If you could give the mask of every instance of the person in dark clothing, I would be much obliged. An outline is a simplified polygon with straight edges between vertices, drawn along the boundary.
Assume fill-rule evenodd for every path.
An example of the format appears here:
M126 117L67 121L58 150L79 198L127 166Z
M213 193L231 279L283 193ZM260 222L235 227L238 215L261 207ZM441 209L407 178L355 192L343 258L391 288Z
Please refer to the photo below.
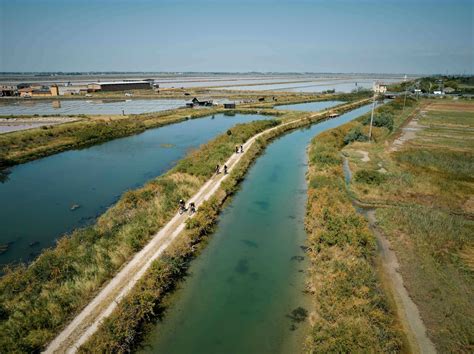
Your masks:
M227 165L224 165L224 174L227 174L228 173L228 169Z
M215 173L218 174L220 173L220 166L218 165L216 165Z
M238 153L239 153L239 148L237 145L235 148L235 152Z
M243 153L243 145L241 145L240 148L240 152Z
M180 199L179 204L179 213L181 214L186 211L185 204L184 200Z

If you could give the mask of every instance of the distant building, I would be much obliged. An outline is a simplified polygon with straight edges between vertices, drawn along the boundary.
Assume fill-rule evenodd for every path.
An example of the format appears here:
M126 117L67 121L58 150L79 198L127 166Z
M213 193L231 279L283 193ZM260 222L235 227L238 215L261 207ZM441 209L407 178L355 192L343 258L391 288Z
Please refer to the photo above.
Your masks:
M387 85L380 83L374 83L373 87L373 91L376 93L385 94L383 93L387 92Z
M30 87L31 85L27 83L21 83L17 85L17 89L21 89Z
M50 87L50 90L51 96L59 96L59 90L58 85L54 84Z
M234 103L224 103L224 108L227 109L234 109L236 108L236 104Z
M59 94L59 90L57 85L52 85L51 87L45 86L32 86L24 88L18 89L18 94L19 92L20 97L28 98L29 97L39 97L58 96Z
M209 99L207 100L199 100L198 98L194 97L191 102L192 106L211 106L213 105L213 101ZM187 106L190 106L188 103Z
M433 94L436 95L443 95L444 94L443 91L439 90L437 90L433 91Z
M114 82L100 82L88 84L87 88L89 92L104 91L119 91L139 89L151 89L150 82L144 81L116 81Z
M0 85L0 97L9 96L14 96L18 95L17 88L17 86L11 85Z
M451 87L447 87L444 89L444 93L449 94L454 93L455 91L455 89Z

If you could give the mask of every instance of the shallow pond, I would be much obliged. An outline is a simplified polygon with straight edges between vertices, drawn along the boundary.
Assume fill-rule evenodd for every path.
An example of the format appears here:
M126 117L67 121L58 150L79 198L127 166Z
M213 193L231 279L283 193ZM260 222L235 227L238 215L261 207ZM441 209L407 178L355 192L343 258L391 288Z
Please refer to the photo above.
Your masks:
M124 191L137 187L168 170L191 149L195 148L238 123L244 123L272 117L260 115L240 115L228 116L221 114L215 116L191 120L146 131L140 134L115 140L85 149L65 152L14 167L6 180L0 183L0 245L8 245L0 248L0 264L22 261L30 261L42 248L52 246L56 239L64 233L77 227L89 224L119 198Z
M308 326L309 300L303 292L305 284L306 256L304 249L306 237L304 222L306 202L306 188L305 175L307 167L306 147L314 136L324 131L343 124L367 112L372 108L368 105L335 118L289 134L273 142L250 170L238 193L222 213L217 229L203 253L192 263L189 276L173 297L173 301L163 320L156 325L144 342L141 351L152 353L299 353Z
M333 89L337 92L349 93L353 90L362 88L371 89L374 81L380 81L386 83L391 83L400 81L400 79L382 78L365 79L365 78L345 80L337 79L317 80L299 83L264 84L260 85L252 85L225 87L225 89L232 90L252 90L259 91L263 90L274 91L299 92L307 92L309 93L320 92Z
M154 112L174 109L185 106L185 100L157 99L100 100L32 100L25 99L21 100L0 100L0 115L52 115L56 114L63 115L68 115L89 114L93 115L100 114L109 114L113 115L125 113L126 114L136 114Z
M340 104L345 103L341 101L319 101L317 102L311 102L296 104L283 105L279 105L274 107L275 109L284 110L307 111L311 112L312 111L318 111L323 110L327 108L333 107Z

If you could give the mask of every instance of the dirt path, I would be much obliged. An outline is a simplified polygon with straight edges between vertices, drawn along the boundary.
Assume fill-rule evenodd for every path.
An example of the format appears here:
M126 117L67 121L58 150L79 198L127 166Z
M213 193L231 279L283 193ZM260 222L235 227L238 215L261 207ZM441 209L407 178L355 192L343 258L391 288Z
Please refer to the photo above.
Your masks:
M367 151L361 150L354 150L358 153L362 155L361 161L365 162L369 162L370 160L369 153Z
M22 130L25 130L37 128L45 126L59 125L60 124L69 123L81 120L81 118L63 117L37 117L33 118L0 118L0 134L4 134Z
M418 308L409 295L407 290L404 285L403 279L399 271L399 265L397 257L394 251L390 248L390 243L377 226L377 222L374 209L367 210L365 206L361 204L357 200L353 200L354 205L361 208L360 213L367 215L370 229L376 237L379 253L381 259L384 275L387 279L388 286L395 301L396 309L409 343L411 350L416 353L437 353L434 345L427 335L426 328L421 318ZM343 163L343 167L347 185L350 183L352 174L348 163L348 159L344 156Z
M132 259L102 290L58 336L47 348L46 353L61 352L69 352L73 353L92 336L99 327L102 320L110 315L121 301L150 267L153 261L157 259L185 227L185 222L189 217L186 213L182 215L177 213L151 240L144 248L135 255ZM215 176L205 183L201 188L189 201L194 201L197 208L215 193L227 176L222 173ZM230 171L245 154L249 148L257 138L275 128L272 128L251 138L243 145L245 153L235 154L225 163Z
M410 346L413 351L419 353L437 353L433 343L427 335L426 328L421 318L418 308L409 295L404 285L402 276L399 272L399 264L395 253L391 248L389 242L380 230L376 226L375 210L369 210L367 214L370 226L377 239L380 254L382 261L383 269L389 280L391 288L396 304L401 321L407 335Z
M409 117L404 125L400 127L401 133L399 137L393 141L390 147L389 151L391 152L398 151L404 144L406 142L415 138L418 131L428 128L418 123L419 118L424 116L426 114L426 110L430 106L424 106L412 113L411 117Z
M75 353L97 330L104 319L108 317L149 268L155 259L156 260L180 233L184 228L188 215L177 213L150 241L147 245L132 258L121 270L72 321L61 332L46 348L45 353ZM209 199L218 189L227 176L221 173L207 181L201 188L189 201L194 201L197 208L205 201ZM281 124L278 126L264 131L251 138L243 145L244 153L234 154L225 163L230 171L235 166L259 137L283 126L289 125L307 118L305 118ZM326 112L311 114L312 118L325 114Z

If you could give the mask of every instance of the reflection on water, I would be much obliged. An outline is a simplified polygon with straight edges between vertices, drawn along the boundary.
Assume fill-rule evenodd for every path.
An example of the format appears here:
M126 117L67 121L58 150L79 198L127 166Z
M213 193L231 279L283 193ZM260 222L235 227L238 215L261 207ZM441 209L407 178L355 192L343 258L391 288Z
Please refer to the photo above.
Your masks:
M216 231L203 253L190 265L189 276L174 297L175 301L165 315L163 320L158 323L145 341L142 350L149 353L295 353L300 352L308 322L308 299L303 293L305 286L306 255L304 222L306 199L306 148L311 139L317 134L345 123L369 111L372 106L368 105L337 117L286 135L272 143L252 167L239 190L221 216Z
M276 109L283 110L288 110L305 111L309 112L314 111L318 111L338 105L344 103L341 101L321 101L317 102L310 102L298 104L281 105L273 107Z
M341 92L348 93L357 89L371 89L374 81L381 81L385 83L399 82L399 79L381 78L366 79L360 78L361 79L343 80L312 81L308 82L288 84L290 83L277 84L255 85L226 87L220 89L237 90L252 90L259 91L263 90L276 91L303 92L321 92L329 90L335 90L335 92Z
M136 114L161 111L171 109L176 109L185 105L185 101L181 100L161 99L151 99L147 100L143 99L129 100L120 99L102 100L40 100L31 100L26 99L22 100L0 100L0 115L31 115L35 114L42 115L62 114L66 115L87 114L122 114L122 110L127 114Z
M68 230L89 224L119 198L125 190L137 187L168 170L191 149L195 148L217 135L223 133L236 124L262 119L271 119L271 116L237 114L231 118L218 113L214 118L208 117L187 121L147 131L141 134L112 141L86 149L65 152L11 168L10 176L5 173L0 184L0 215L1 235L0 244L12 243L9 249L0 255L0 264L20 261L29 261L43 248L53 245L55 239Z

